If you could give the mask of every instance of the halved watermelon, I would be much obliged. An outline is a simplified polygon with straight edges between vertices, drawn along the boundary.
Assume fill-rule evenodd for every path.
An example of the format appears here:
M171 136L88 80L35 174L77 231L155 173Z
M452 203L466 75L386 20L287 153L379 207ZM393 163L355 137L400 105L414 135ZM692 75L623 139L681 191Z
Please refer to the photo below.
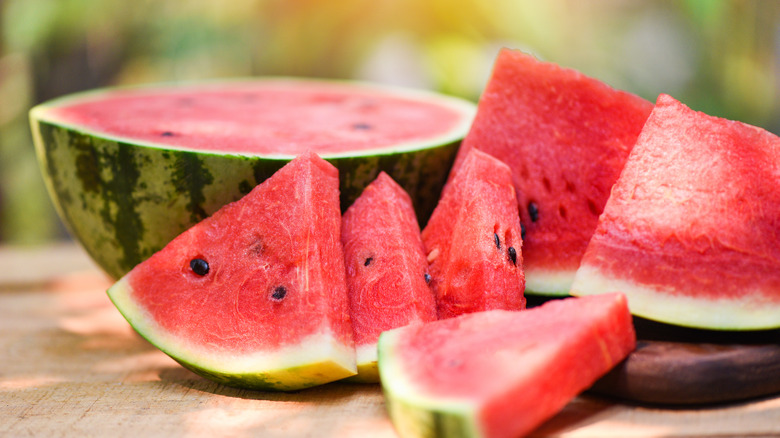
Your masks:
M411 195L419 220L426 221L435 205L457 149L473 118L474 103L434 93L359 83L305 79L267 78L155 85L98 90L60 98L35 107L29 112L36 149L49 192L65 225L96 262L115 279L164 246L168 241L223 205L240 198L298 154L310 149L339 168L342 211L352 204L364 187L384 169Z
M503 49L497 57L490 80L480 99L474 122L462 145L455 163L455 169L473 147L482 150L505 162L512 170L525 235L523 245L523 256L526 279L526 292L532 294L567 295L575 273L610 191L652 108L651 103L637 96L612 88L600 81L552 63L542 62L519 51Z
M406 437L520 437L530 432L560 410L572 399L627 356L635 348L636 338L625 296L620 293L583 298L564 298L519 312L495 310L464 315L419 326L409 326L382 333L379 343L379 371L389 413L399 435Z
M417 220L408 194L386 173L382 172L363 192L355 202L344 214L342 220L342 240L344 249L351 317L355 341L358 375L350 379L365 382L378 382L377 359L377 341L382 331L410 324L437 320L436 306L432 291L428 285L428 266Z
M619 290L627 294L632 312L647 318L669 323L709 329L759 329L780 327L780 172L780 138L760 128L694 111L667 95L661 95L614 188L572 286L572 294L585 295Z
M436 298L439 318L447 318L466 313L495 309L518 310L525 308L522 244L521 231L517 210L516 196L512 184L510 169L503 163L491 156L478 150L473 150L468 154L459 170L443 189L442 196L422 234L429 265L430 283Z
M349 318L343 252L340 240L341 213L339 207L337 169L312 153L307 153L292 161L241 199L224 207L177 237L161 250L132 270L108 290L109 297L136 331L185 367L220 383L245 388L280 390L295 390L347 377L356 373L352 332Z

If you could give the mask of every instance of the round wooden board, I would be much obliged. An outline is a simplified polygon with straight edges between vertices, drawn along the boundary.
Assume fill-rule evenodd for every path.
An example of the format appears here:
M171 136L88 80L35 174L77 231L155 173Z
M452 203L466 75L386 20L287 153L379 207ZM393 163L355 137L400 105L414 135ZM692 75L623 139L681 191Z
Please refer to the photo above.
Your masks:
M638 341L636 350L591 388L591 392L617 397L626 400L644 403L675 405L707 404L732 402L780 393L780 330L753 332L725 332L682 328L635 318L635 325Z

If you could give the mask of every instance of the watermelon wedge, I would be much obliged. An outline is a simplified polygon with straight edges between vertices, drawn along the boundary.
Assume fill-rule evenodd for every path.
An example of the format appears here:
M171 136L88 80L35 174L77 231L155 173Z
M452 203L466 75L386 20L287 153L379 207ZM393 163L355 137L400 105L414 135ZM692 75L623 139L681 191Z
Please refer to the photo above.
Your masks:
M748 330L780 327L780 159L780 138L760 128L694 111L668 95L661 95L614 188L586 252L572 288L572 295L586 295L620 290L627 294L632 312L649 319L698 328Z
M456 170L471 149L477 148L501 160L511 168L524 228L523 255L527 294L567 295L576 271L610 191L652 108L652 103L634 95L612 88L600 81L555 64L541 61L520 51L505 49L498 54L489 81L479 101L477 114L458 154L455 165Z
M399 435L406 437L517 437L526 435L560 410L572 399L627 356L635 347L636 339L626 299L622 294L607 294L584 298L564 298L519 312L497 310L468 314L419 326L409 326L382 333L379 343L379 371L389 414Z
M355 202L344 214L342 220L342 240L344 249L351 317L355 341L358 375L349 379L364 382L378 382L377 359L377 343L380 333L386 330L410 324L429 322L437 319L435 300L426 280L428 267L418 224L409 196L390 176L383 172L363 192Z
M443 190L442 196L422 234L429 264L430 284L435 294L439 318L447 318L466 313L494 309L519 310L525 307L522 245L521 230L517 212L516 196L512 184L510 169L503 163L491 156L478 150L472 150L455 176L449 181Z
M185 367L212 380L235 387L272 390L297 390L350 376L356 373L352 332L349 318L343 252L340 240L341 213L339 207L337 169L312 153L306 153L292 161L241 199L224 207L177 237L161 250L129 272L108 290L109 297L136 331Z
M168 84L103 89L67 96L34 107L29 115L39 161L50 195L64 224L90 255L111 277L118 278L160 249L174 237L229 202L237 200L293 158L306 151L313 151L339 168L342 212L381 171L386 171L410 194L419 220L425 221L435 206L458 147L471 122L475 107L474 103L434 93L361 83L310 79L264 78Z

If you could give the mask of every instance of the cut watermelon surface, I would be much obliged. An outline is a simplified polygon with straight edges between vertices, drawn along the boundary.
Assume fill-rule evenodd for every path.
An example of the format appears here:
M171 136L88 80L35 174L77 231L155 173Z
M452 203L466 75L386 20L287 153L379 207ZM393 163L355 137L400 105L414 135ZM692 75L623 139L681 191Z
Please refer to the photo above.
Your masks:
M352 326L354 331L358 375L351 379L366 382L378 382L377 359L377 343L380 333L386 330L412 324L437 320L436 306L432 291L428 285L428 266L417 220L409 195L389 176L383 172L363 192L355 202L344 214L342 220L342 230Z
M572 399L627 356L635 347L636 339L625 296L621 294L606 294L591 297L554 300L543 305L518 312L498 310L468 314L419 326L409 326L382 333L379 343L379 370L390 416L399 435L406 437L518 437L529 433L560 410Z
M511 168L525 233L523 255L527 294L567 295L575 273L608 196L640 131L652 108L652 103L634 95L610 87L602 82L556 64L543 62L519 51L504 49L498 55L489 81L479 101L475 120L460 149L455 165L456 170L470 149L480 149L504 162Z
M572 287L572 295L586 295L620 290L627 294L632 312L643 317L673 324L712 329L759 329L780 327L780 161L780 138L760 128L694 111L668 95L661 95L608 201Z
M245 388L280 390L295 390L355 375L354 349L348 307L343 252L339 239L341 223L338 194L338 174L334 167L310 152L292 161L241 199L226 206L177 237L164 248L133 269L108 290L109 297L138 333L186 367L217 382Z
M470 312L496 309L519 310L525 307L523 263L521 230L517 212L517 204L509 168L497 159L478 150L473 150L465 159L457 174L445 185L442 196L422 234L429 265L431 280L430 284L435 294L439 318L447 318Z

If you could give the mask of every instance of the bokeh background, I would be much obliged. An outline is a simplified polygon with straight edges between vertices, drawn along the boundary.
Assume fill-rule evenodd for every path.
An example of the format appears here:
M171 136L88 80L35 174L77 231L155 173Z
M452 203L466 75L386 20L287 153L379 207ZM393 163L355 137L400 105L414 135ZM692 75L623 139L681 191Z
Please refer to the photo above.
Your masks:
M367 80L435 90L477 101L489 74L499 47L519 48L654 101L659 92L668 93L697 110L753 124L780 135L780 0L763 0L283 0L0 0L0 244L33 245L68 238L51 205L34 154L26 113L34 104L68 93L103 86L205 78L277 75Z

